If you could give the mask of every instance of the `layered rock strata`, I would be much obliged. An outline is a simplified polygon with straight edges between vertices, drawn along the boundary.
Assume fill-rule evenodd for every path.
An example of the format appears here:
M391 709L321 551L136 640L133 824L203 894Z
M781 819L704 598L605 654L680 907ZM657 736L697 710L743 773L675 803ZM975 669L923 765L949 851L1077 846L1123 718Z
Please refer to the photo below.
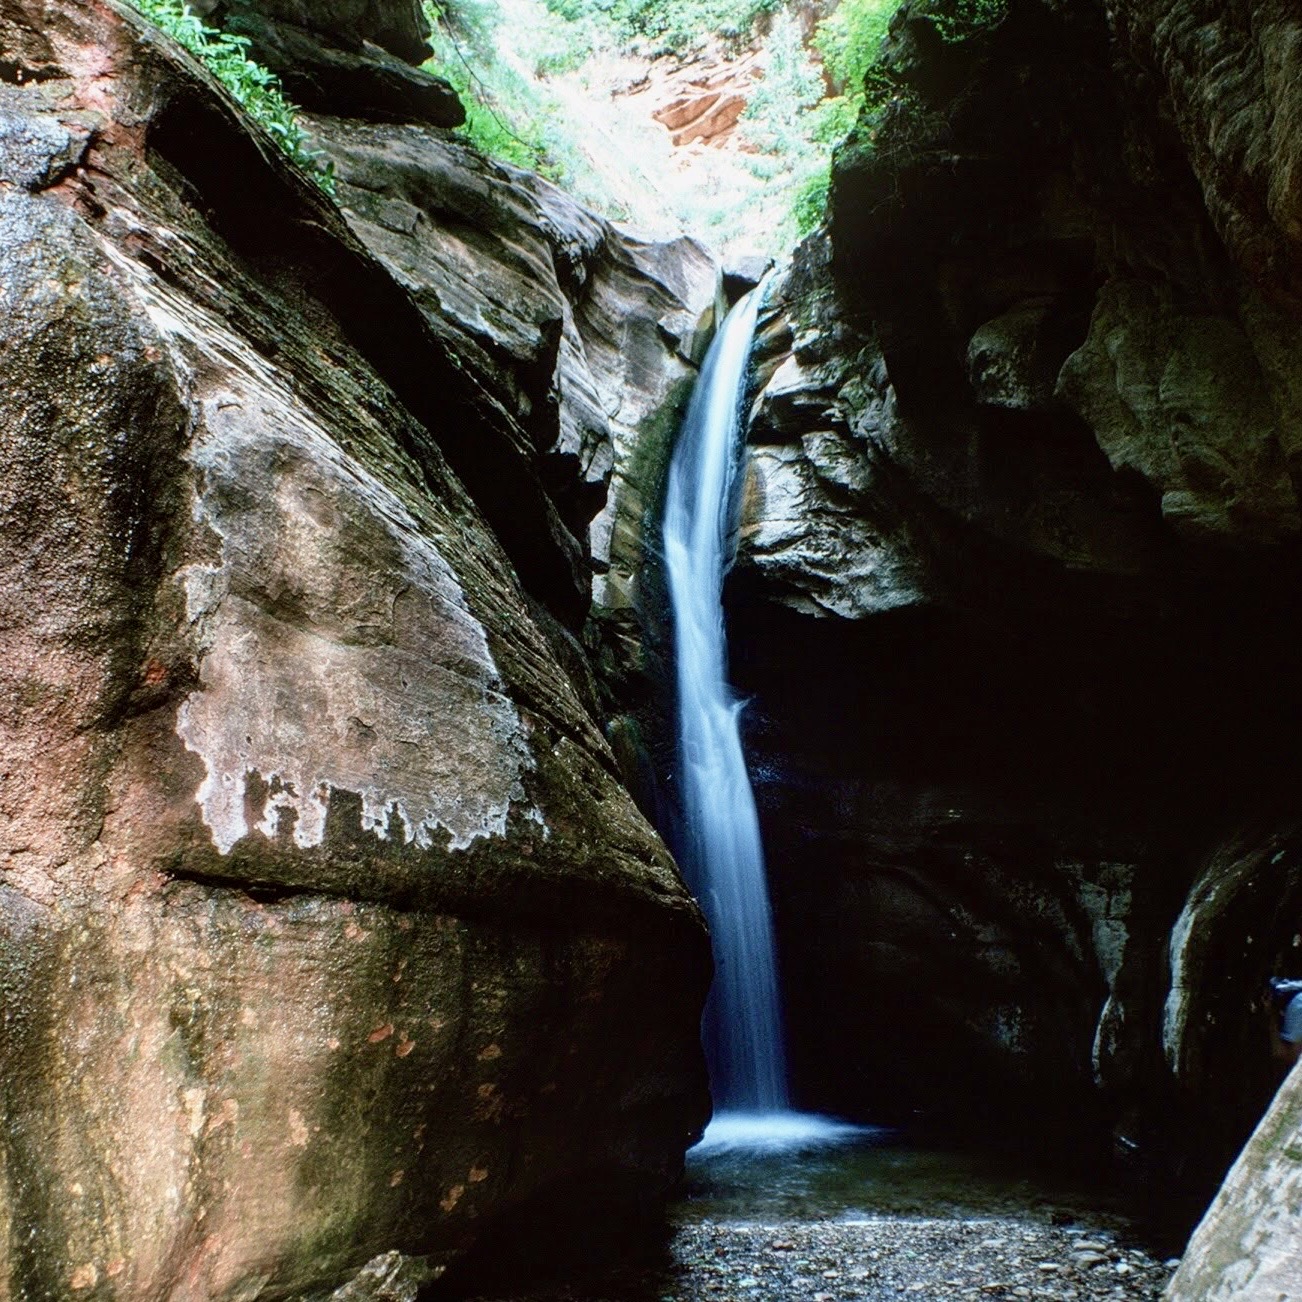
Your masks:
M355 233L405 287L450 356L501 404L524 443L573 566L566 585L535 586L549 610L539 613L556 653L584 689L584 701L612 738L624 774L647 811L655 807L654 751L663 750L664 625L659 567L658 520L672 437L720 307L722 274L715 259L693 239L650 240L612 226L531 173L488 159L441 133L416 125L367 125L335 118L312 118L314 141L334 164L339 202ZM537 543L521 525L494 523L528 555Z
M334 1288L374 1257L375 1280L424 1280L525 1209L614 1203L664 1189L707 1106L695 1023L709 964L701 924L667 854L617 778L615 761L540 625L585 575L574 555L538 473L529 433L466 371L411 297L203 71L124 8L5 0L0 6L1 437L7 471L0 494L0 699L4 699L0 971L6 1012L0 1042L0 1289L15 1297L282 1297Z

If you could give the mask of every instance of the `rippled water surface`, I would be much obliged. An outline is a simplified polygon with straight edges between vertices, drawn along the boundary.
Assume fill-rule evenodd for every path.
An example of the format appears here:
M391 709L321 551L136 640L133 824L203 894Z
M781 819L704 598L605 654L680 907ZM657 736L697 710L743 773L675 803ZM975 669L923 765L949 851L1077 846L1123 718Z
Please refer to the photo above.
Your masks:
M677 1219L834 1219L866 1216L1035 1215L1066 1221L1082 1216L1128 1218L1122 1197L1102 1184L1062 1169L1030 1169L1026 1152L964 1152L926 1145L896 1129L843 1126L840 1131L786 1144L726 1142L726 1134L700 1145L689 1154L684 1192L674 1212Z

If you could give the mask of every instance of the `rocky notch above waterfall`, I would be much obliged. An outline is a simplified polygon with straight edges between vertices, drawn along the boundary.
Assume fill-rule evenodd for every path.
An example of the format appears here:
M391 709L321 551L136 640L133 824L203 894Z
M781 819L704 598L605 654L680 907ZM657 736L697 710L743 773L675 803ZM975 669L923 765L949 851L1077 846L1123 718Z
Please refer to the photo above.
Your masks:
M747 510L729 604L736 684L752 695L748 732L772 873L799 1086L807 1103L849 1111L1041 1117L1089 1144L1112 1132L1120 1153L1206 1194L1279 1082L1259 993L1269 972L1301 963L1302 859L1295 808L1302 695L1299 524L1302 369L1299 22L1287 5L1231 7L1206 26L1199 5L1014 3L956 32L952 5L919 0L896 17L860 128L836 159L828 233L805 244L763 322Z

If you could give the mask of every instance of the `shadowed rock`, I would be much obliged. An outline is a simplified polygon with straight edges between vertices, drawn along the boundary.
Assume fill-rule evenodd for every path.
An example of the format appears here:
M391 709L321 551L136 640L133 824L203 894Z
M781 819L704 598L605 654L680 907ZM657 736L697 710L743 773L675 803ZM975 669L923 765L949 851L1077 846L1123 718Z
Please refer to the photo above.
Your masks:
M1177 1220L1208 1195L1278 1083L1260 992L1268 975L1297 962L1296 724L1302 675L1297 441L1302 434L1296 194L1297 20L1286 5L1094 4L1019 3L945 40L949 0L918 0L894 20L868 110L835 162L828 231L804 244L762 324L742 542L728 597L734 680L748 698L748 743L768 846L798 1088L812 1105L877 1118L923 1110L970 1133L974 1109L1018 1134L1037 1118L1055 1141L1108 1145L1164 1187Z

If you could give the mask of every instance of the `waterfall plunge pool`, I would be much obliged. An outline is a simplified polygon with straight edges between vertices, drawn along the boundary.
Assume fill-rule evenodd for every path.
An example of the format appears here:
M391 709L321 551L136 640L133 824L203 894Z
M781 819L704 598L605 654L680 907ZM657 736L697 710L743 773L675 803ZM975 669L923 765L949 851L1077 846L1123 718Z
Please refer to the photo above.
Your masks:
M878 1128L861 1126L820 1115L783 1110L758 1112L727 1111L716 1114L707 1127L701 1139L688 1154L688 1163L724 1153L747 1157L762 1157L772 1155L793 1156L809 1149L841 1144L878 1133Z

